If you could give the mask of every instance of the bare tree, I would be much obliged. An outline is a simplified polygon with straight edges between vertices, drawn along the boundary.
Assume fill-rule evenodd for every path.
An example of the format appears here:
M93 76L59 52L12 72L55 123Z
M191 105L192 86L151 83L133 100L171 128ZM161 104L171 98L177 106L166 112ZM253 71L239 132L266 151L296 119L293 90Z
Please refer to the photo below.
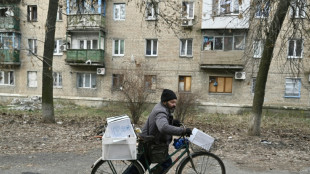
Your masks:
M177 106L174 112L174 117L182 122L184 122L185 119L191 112L195 107L197 103L197 99L199 98L199 95L195 93L179 93L178 95Z
M56 18L58 6L58 0L49 0L48 11L48 13L45 25L45 40L44 44L43 63L42 89L42 112L43 122L50 123L54 123L55 121L54 113L53 98L53 74L52 76L53 68L52 69L53 61L53 54L54 48L55 32Z

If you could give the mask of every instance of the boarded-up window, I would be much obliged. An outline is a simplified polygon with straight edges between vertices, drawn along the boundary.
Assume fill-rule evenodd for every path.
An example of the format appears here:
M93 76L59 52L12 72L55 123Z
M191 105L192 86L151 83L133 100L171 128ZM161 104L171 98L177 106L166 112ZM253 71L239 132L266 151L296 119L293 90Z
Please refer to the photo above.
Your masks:
M156 88L156 76L154 75L145 75L144 78L145 84L145 88L148 90L155 90Z
M37 72L35 71L28 71L27 74L28 87L37 87Z
M179 91L182 92L190 92L191 90L191 76L179 76Z
M113 79L112 84L112 89L115 90L121 90L123 82L124 76L123 74L113 74L112 77L112 81Z
M212 93L232 93L232 77L216 77L212 76L211 78L210 76L209 87L209 92Z

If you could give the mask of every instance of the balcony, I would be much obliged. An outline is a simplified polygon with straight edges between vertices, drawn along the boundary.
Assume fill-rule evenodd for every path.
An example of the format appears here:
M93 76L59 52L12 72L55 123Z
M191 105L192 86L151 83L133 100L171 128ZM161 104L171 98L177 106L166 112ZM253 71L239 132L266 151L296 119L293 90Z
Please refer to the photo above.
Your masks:
M0 64L11 65L20 65L20 51L15 49L14 50L6 49L0 49Z
M200 67L203 69L243 69L244 63L243 57L244 51L242 50L235 51L237 50L233 51L201 51Z
M66 61L69 65L90 66L98 66L103 65L104 61L104 50L96 50L86 49L88 50L82 49L71 49L67 50L67 56Z
M91 29L97 30L104 29L105 25L105 17L100 14L69 14L67 17L67 30L83 30L88 29L93 30Z
M20 19L19 15L20 11L19 8L18 8L14 6L1 6L0 4L0 10L1 14L0 19L0 30L14 30L19 31L20 29ZM8 2L4 3L7 4L7 3Z

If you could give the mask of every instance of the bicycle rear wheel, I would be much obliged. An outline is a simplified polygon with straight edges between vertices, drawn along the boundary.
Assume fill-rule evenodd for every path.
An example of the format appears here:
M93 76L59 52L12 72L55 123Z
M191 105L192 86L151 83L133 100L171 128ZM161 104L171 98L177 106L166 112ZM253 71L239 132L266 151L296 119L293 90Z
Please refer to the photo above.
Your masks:
M121 174L132 173L143 174L144 172L143 168L141 166L138 162L134 161L118 160L110 160L104 161L106 160L100 160L93 168L91 172L91 174ZM134 170L134 172L131 171Z
M181 163L179 168L177 171L178 174L194 174L192 173L198 174L196 173L203 174L224 174L226 173L224 164L221 159L217 156L209 152L196 152L198 153L193 153L191 159L189 156L184 159Z

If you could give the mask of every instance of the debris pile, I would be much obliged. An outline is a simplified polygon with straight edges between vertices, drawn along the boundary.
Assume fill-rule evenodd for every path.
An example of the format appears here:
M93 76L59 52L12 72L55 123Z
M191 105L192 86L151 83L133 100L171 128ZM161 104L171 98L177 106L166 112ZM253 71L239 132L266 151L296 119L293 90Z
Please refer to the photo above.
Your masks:
M23 98L15 98L12 100L10 105L7 105L11 108L9 109L17 110L21 110L23 111L28 110L26 111L40 110L42 106L42 102L40 97L38 96L31 96L33 97Z

